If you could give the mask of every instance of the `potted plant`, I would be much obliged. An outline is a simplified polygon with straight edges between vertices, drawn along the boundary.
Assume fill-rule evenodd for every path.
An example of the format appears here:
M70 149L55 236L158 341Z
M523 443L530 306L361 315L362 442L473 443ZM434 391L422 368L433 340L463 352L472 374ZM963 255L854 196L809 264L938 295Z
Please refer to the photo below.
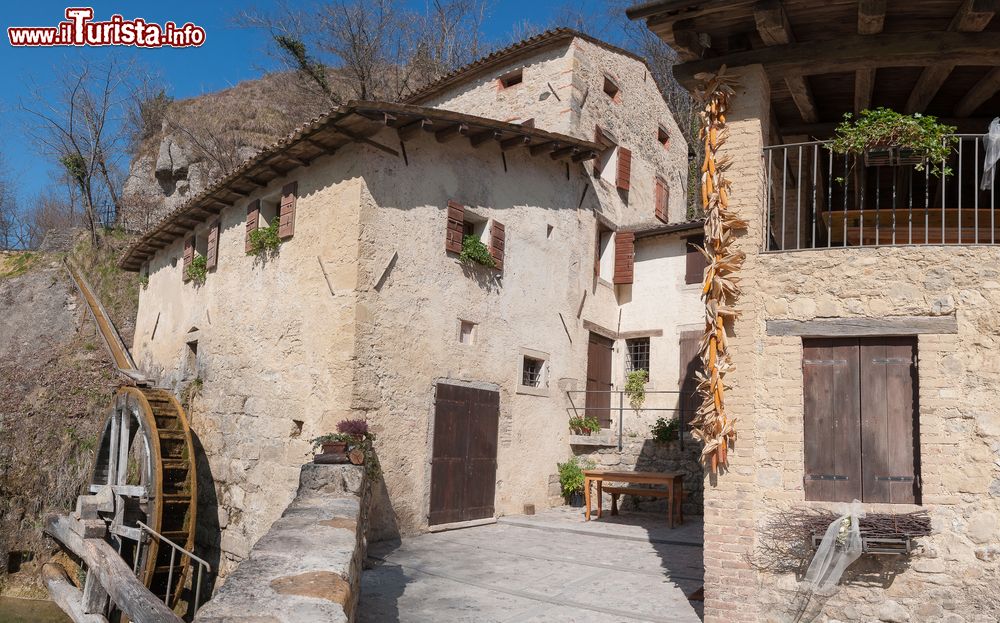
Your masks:
M584 469L592 469L597 465L589 459L581 463L578 457L573 457L566 462L557 464L562 495L570 506L577 507L582 507L584 503L583 494L585 480Z
M896 166L911 165L920 172L927 166L930 173L936 176L946 176L952 173L946 162L958 140L953 134L957 128L939 123L934 116L918 114L906 115L882 107L871 110L863 110L855 120L850 112L844 115L844 119L835 130L835 136L829 147L834 153L864 155L866 166Z
M647 370L643 369L637 369L628 373L626 377L626 384L624 390L629 399L630 405L637 413L642 407L646 398L645 385L649 379Z
M654 440L659 443L666 443L677 440L679 436L679 425L678 420L674 418L668 419L660 417L651 428L651 434Z
M366 421L346 419L337 423L337 432L321 436L312 440L313 449L322 449L322 453L314 456L314 463L351 463L357 465L363 464L371 452L375 434L370 432Z
M573 434L589 436L600 431L600 424L596 417L590 416L574 416L569 418L569 426Z
M477 237L473 235L467 235L463 237L462 250L459 256L460 261L467 264L476 263L491 268L496 268L496 263L488 247Z

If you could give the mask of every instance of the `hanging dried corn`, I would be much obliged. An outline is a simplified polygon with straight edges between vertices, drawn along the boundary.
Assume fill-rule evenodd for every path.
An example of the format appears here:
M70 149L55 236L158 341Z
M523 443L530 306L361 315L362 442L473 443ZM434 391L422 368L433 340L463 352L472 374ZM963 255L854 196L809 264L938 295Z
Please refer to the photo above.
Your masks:
M726 75L724 66L718 74L700 75L702 87L696 94L703 107L699 114L701 127L699 137L703 141L705 157L701 169L701 197L704 213L704 247L697 248L707 259L702 291L706 314L705 333L700 344L703 369L697 373L698 391L704 399L691 423L693 435L704 443L701 459L714 473L727 466L728 451L736 440L735 418L727 414L725 400L725 375L734 369L727 345L726 323L731 323L737 315L734 304L740 292L735 275L745 259L744 253L731 248L736 230L745 229L748 224L729 210L730 183L724 175L730 163L728 156L719 157L719 151L727 137L726 115L735 85Z

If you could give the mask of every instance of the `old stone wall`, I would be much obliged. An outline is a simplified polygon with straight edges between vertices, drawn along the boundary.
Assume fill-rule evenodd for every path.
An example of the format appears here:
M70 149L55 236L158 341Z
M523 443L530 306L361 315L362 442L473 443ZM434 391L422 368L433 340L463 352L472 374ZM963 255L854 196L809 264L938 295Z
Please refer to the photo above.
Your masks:
M741 318L736 322L731 343L737 367L729 377L728 408L738 419L739 446L730 455L731 471L706 483L705 550L706 574L706 621L791 621L803 611L807 620L874 621L993 621L1000 606L995 589L1000 569L1000 414L995 406L1000 380L995 322L1000 314L1000 253L995 248L940 246L827 250L762 255L763 242L761 128L767 128L767 81L759 67L744 71L725 150L735 162L729 172L737 207L751 225L738 244L748 255L742 276ZM957 334L922 334L918 339L919 443L922 507L931 514L933 532L910 558L864 557L849 570L834 596L806 598L794 576L752 569L761 560L759 528L778 510L810 506L832 508L839 505L804 501L802 338L768 335L765 321L782 319L931 317L956 316ZM868 512L909 512L918 506L865 504Z
M361 572L367 546L366 533L370 509L372 485L363 466L345 465L319 465L310 463L302 466L298 490L293 501L216 593L199 611L195 619L198 623L233 623L250 620L277 623L297 623L315 621L351 623L355 618L360 591Z

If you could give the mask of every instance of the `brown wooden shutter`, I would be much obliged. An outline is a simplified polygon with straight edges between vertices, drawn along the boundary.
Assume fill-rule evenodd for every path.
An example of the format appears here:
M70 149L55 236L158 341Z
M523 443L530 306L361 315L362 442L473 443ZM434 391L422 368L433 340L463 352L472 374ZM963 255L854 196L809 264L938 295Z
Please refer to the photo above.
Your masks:
M294 233L295 215L297 195L297 180L284 185L282 189L281 200L279 208L279 238L283 240L292 237Z
M187 281L191 278L188 275L188 269L194 258L195 241L193 236L187 237L184 242L184 246L182 266L182 273L183 281Z
M685 284L692 284L702 283L704 278L704 271L708 264L707 258L696 248L691 245L696 244L700 246L704 246L704 235L686 238L686 267Z
M218 243L220 227L220 221L216 220L211 223L209 228L207 245L206 266L209 271L217 267L218 257Z
M867 503L920 504L918 472L915 449L918 435L916 431L916 371L914 363L916 352L916 338L910 337L861 339L860 350L860 376L862 482L863 500Z
M494 220L491 224L490 229L490 240L489 251L494 260L496 269L503 271L504 262L505 236L505 228L503 224Z
M634 232L617 232L615 235L615 256L613 284L629 284L633 283L634 265Z
M630 188L631 162L631 151L623 147L619 147L619 151L617 163L617 188L627 192Z
M862 498L861 406L858 398L861 379L859 367L859 349L857 342L832 339L803 339L804 447L804 488L806 500L846 502Z
M447 207L446 252L461 253L464 230L464 206L454 201L449 201Z
M681 393L679 400L679 406L682 411L679 415L683 422L689 422L693 418L698 407L701 403L700 397L697 393L698 382L697 373L702 367L700 344L704 333L698 329L693 331L682 331L679 335L679 379L678 388Z
M251 241L251 233L258 229L260 209L260 200L258 199L249 203L247 207L245 245L245 249L248 254L252 248Z
M668 214L669 192L666 182L658 176L655 179L655 217L666 224L669 220Z

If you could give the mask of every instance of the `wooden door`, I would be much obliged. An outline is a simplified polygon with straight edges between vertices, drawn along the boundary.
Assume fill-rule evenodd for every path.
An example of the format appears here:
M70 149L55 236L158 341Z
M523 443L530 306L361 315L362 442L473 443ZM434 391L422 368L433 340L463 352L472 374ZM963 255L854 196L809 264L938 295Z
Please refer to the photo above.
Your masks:
M433 525L493 517L494 506L499 408L499 392L441 383L437 384L431 478L431 494L429 524Z
M587 371L587 391L585 404L586 414L591 417L596 417L603 428L611 427L611 414L610 416L612 381L612 363L613 341L592 331L589 335Z
M704 333L700 331L681 331L679 338L679 380L678 387L681 394L678 401L679 417L682 423L689 422L694 416L697 409L701 402L701 398L697 394L698 379L696 375L702 364L699 346Z

